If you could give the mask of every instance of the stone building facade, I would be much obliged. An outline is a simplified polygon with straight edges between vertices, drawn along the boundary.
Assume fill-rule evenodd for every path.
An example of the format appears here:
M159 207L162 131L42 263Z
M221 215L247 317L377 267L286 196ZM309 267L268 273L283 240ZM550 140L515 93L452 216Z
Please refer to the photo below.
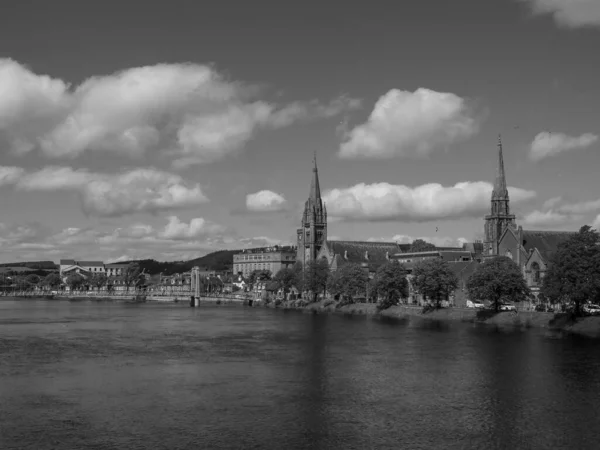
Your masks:
M255 270L269 270L274 276L281 268L291 268L294 264L296 260L296 249L292 246L274 246L270 247L245 250L237 254L233 254L233 274L247 277Z

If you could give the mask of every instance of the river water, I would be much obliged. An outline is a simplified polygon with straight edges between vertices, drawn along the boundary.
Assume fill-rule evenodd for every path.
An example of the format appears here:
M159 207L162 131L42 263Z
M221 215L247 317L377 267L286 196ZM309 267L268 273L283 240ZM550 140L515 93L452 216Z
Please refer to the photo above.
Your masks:
M461 324L444 325L429 322L389 323L370 319L314 315L237 306L205 306L195 309L178 305L140 305L1 300L0 305L0 449L466 449L600 449L600 342L549 335L542 331L508 332Z

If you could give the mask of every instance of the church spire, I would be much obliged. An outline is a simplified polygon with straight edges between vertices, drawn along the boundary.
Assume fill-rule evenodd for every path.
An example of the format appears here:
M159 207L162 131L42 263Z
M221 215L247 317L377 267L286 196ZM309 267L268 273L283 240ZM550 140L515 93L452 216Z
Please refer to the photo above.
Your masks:
M498 164L496 176L493 193L493 197L508 197L505 174L503 156L503 151L501 137L499 134L497 148L498 146Z
M314 164L310 190L309 200L312 201L313 205L319 205L321 202L321 195L316 158L316 151L314 154L313 162Z

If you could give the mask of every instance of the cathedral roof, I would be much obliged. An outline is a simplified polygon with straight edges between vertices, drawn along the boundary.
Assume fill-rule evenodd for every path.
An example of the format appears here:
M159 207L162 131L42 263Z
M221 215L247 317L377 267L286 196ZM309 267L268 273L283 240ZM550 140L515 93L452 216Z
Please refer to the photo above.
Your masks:
M388 257L393 255L402 251L403 244L399 244L395 242L381 242L359 241L334 241L328 240L327 244L329 251L338 257L338 263L369 263L369 266L373 269L388 261Z
M493 191L492 198L504 199L508 199L508 194L505 174L503 156L503 151L501 139L499 136L498 143L498 164L495 182Z
M544 260L548 261L552 254L557 250L559 245L577 233L578 232L558 231L545 231L523 230L522 232L523 246L527 252L535 248L537 248Z

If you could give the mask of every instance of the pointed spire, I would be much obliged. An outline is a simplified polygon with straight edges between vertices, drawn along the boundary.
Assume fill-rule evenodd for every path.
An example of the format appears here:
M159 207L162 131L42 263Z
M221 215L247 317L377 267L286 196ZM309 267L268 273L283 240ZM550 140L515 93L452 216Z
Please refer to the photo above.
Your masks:
M498 164L493 194L497 196L503 197L508 195L507 190L505 174L503 156L503 150L502 145L501 136L499 134L497 148L498 146Z
M316 159L316 151L314 154L314 158L313 162L314 162L313 174L311 182L310 193L309 200L313 202L311 203L316 206L321 204L321 196Z

